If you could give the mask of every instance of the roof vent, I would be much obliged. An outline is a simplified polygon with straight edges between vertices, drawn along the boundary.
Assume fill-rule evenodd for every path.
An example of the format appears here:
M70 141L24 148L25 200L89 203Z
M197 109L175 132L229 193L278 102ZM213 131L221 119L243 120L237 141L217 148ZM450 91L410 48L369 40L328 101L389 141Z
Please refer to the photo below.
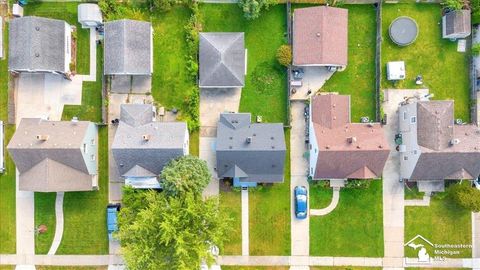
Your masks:
M347 138L347 142L351 144L357 142L357 138L353 136L354 137L349 137Z
M36 26L35 29L37 31L41 30L40 29L40 27Z
M360 145L357 145L356 147L357 149L361 149Z
M328 145L325 146L326 149L330 149L330 146Z
M450 143L451 146L456 145L458 145L460 142L461 141L457 138L455 138L451 140Z
M38 57L41 55L39 53L35 53L35 57L39 58Z
M72 118L71 122L74 123L78 123L78 116L77 118L76 116Z
M246 139L246 143L250 144L252 141L252 137L247 137Z
M37 135L36 138L37 140L42 141L47 141L49 137L49 135Z
M321 35L320 32L317 32L316 35L318 37L322 36Z
M142 135L143 142L144 141L149 141L150 139L150 135L146 134L144 135Z

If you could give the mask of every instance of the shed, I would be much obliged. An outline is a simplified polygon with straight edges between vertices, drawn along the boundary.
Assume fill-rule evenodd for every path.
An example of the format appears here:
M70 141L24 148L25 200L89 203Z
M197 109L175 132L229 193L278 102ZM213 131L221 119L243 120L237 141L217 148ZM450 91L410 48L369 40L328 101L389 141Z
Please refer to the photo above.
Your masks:
M465 38L471 34L471 15L469 10L454 10L456 11L451 11L445 14L442 18L442 37L446 39L454 39Z
M404 61L395 61L391 62L388 62L387 65L387 80L404 80L406 76L405 65Z
M96 27L102 25L103 22L101 10L97 4L87 3L82 4L78 5L78 21L82 26L82 28Z

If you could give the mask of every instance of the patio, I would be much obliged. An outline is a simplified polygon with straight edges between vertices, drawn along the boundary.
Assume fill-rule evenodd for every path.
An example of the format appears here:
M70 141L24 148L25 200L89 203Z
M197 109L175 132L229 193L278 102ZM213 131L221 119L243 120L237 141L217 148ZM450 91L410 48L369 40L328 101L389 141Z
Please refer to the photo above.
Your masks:
M294 68L291 70L303 70L303 74L301 75L301 79L295 79L292 73L290 84L290 100L309 100L310 96L316 93L335 72L328 71L326 67L316 66L307 66L309 67Z

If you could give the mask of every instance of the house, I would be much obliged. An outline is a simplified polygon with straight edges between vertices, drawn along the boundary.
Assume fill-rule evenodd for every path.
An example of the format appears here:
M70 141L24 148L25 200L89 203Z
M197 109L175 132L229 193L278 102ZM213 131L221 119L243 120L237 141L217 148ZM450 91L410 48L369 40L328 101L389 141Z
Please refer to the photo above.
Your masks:
M75 120L69 121L49 121L38 118L23 118L17 128L7 147L19 172L19 189L27 191L46 192L85 191L98 189L98 133L96 125L92 122Z
M136 188L160 188L158 177L166 164L173 159L189 154L189 133L185 122L158 122L154 120L155 111L153 106L149 104L121 104L120 121L112 146L112 153L116 163L120 175L125 179L125 183Z
M244 38L244 33L221 33L217 32L207 33L200 33L199 50L199 87L204 88L237 88L245 86L246 62L246 52Z
M310 104L309 137L309 177L315 180L332 179L373 179L380 178L382 173L390 151L388 142L385 136L383 129L379 123L352 123L350 112L350 96L346 95L327 94L312 96Z
M221 113L217 131L216 153L217 165L216 170L219 178L233 178L235 186L253 186L259 183L274 183L283 182L284 178L284 168L286 149L283 126L281 123L251 123L251 113Z
M401 140L398 147L400 154L400 177L404 180L418 183L420 188L427 183L437 182L442 188L444 180L477 179L480 174L480 131L476 125L455 125L454 120L454 101L419 101L402 104L399 109L399 133Z
M146 93L151 91L151 75L153 71L153 29L150 22L137 21L124 19L105 23L104 29L105 35L104 73L111 82L111 92L118 93Z
M95 27L101 26L103 24L103 20L101 11L98 5L97 4L87 3L83 3L78 5L77 9L78 17L78 21L82 26L82 28L86 28Z
M442 17L442 38L447 39L459 39L468 37L471 33L471 15L470 10L455 10L447 13Z
M70 73L70 65L72 57L71 50L71 36L72 28L65 21L39 17L27 16L29 17L15 18L10 22L9 39L9 54L8 61L9 71L14 73L25 72L38 72L59 74L66 75Z
M293 65L298 66L324 66L343 69L347 66L348 54L348 10L346 9L323 6L300 8L294 10L293 29Z

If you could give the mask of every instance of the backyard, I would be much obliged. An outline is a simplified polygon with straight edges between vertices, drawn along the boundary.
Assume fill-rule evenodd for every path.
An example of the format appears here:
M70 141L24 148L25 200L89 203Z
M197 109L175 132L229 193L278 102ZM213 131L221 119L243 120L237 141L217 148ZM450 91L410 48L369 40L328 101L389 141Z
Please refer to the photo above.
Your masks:
M251 112L253 117L261 115L264 122L280 122L285 123L287 118L286 105L287 107L286 78L286 69L279 64L276 59L276 51L281 45L286 43L286 13L284 5L277 5L272 7L260 17L254 21L249 21L244 18L241 10L236 4L202 4L200 7L204 20L203 32L245 32L245 46L248 51L247 70L247 74L241 98L240 107L240 112Z
M446 197L446 193L437 193L431 199L430 206L426 207L405 207L405 244L417 235L421 235L430 241L435 244L471 244L472 239L471 224L471 214L470 212L455 205L450 199ZM471 257L471 249L460 249L460 254L451 256L465 258ZM417 257L417 251L407 246L405 249L405 255L408 257ZM429 252L431 257L433 252Z
M57 19L66 21L68 24L76 26L77 32L77 74L89 74L89 29L82 29L80 24L78 23L77 12L77 7L79 3L73 2L45 2L33 1L24 8L24 16L36 16Z
M434 94L434 99L441 100L455 100L455 117L470 122L469 105L469 64L468 59L469 53L463 53L457 52L457 43L441 38L441 6L436 4L387 4L383 5L382 24L383 33L382 54L382 88L429 88L430 92ZM390 23L399 16L408 16L416 20L419 28L419 35L414 43L405 47L399 47L391 41L388 31ZM405 61L406 79L395 84L386 80L386 64L390 61ZM422 75L424 84L419 86L415 84L416 75Z
M366 257L383 257L383 237L382 180L373 180L367 189L362 189L342 188L340 192L340 198L339 203L333 212L325 216L310 217L310 256L331 256ZM323 192L327 196L331 196L332 191L328 188L328 192ZM325 202L319 202L325 206ZM313 190L309 193L315 192L317 190Z

